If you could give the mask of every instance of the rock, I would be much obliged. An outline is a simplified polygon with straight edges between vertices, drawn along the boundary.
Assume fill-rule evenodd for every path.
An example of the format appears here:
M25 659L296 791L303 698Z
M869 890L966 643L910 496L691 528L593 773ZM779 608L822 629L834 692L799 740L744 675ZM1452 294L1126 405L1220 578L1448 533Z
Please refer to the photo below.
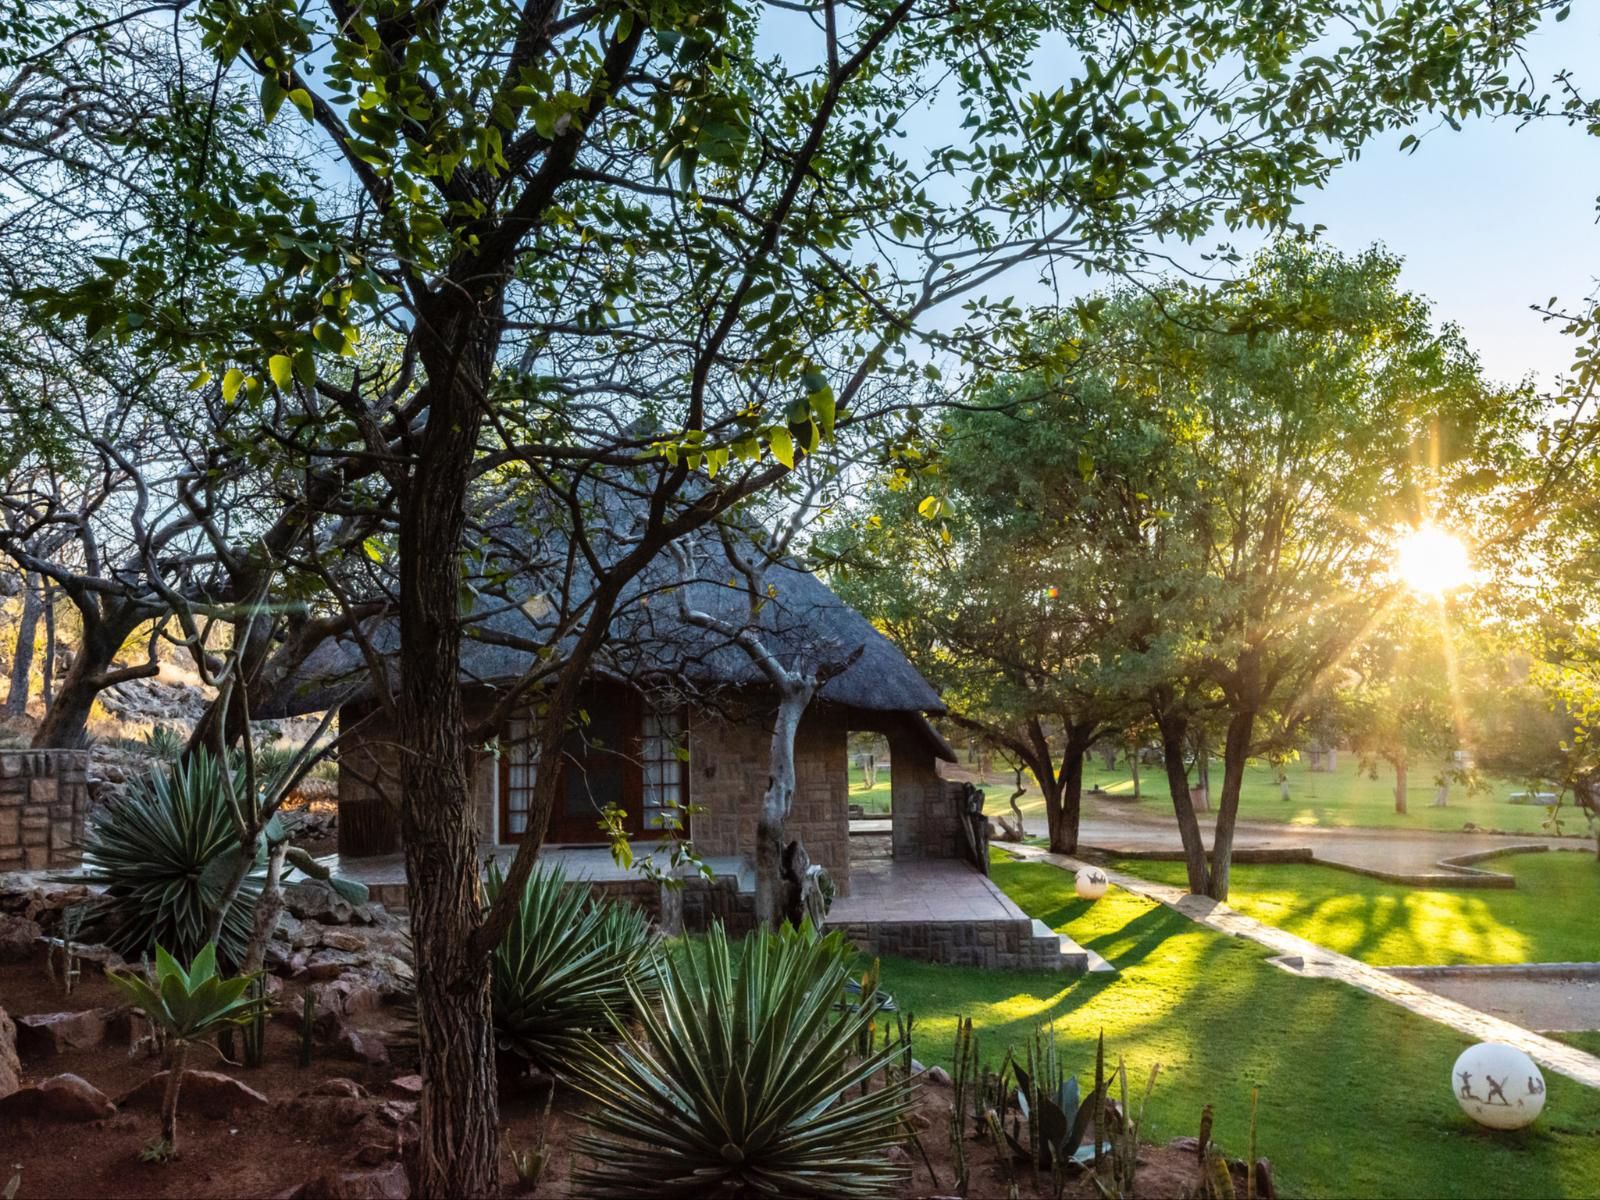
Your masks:
M395 1163L382 1169L362 1171L347 1171L329 1170L312 1177L291 1192L287 1193L288 1200L409 1200L412 1194L409 1180L402 1165Z
M884 1157L889 1163L900 1165L909 1165L912 1161L910 1155L903 1146L897 1144L889 1147L885 1152Z
M914 1075L920 1074L926 1071L927 1067L914 1057L911 1061L911 1073Z
M373 1167L382 1165L396 1159L399 1154L398 1139L386 1141L378 1140L363 1143L352 1157L358 1165Z
M67 1122L81 1122L101 1120L115 1115L115 1107L105 1094L77 1075L61 1074L50 1078L39 1084L21 1088L0 1100L0 1117L8 1118L29 1117Z
M332 1077L301 1094L305 1096L328 1096L364 1099L370 1095L367 1089L355 1081L345 1077Z
M280 1101L278 1106L288 1120L323 1130L334 1129L347 1129L362 1123L373 1114L372 1101L354 1096L307 1093L292 1101Z
M398 1127L417 1116L419 1106L417 1101L388 1100L380 1103L378 1107L379 1117L389 1124Z
M953 1081L947 1071L941 1067L935 1066L925 1071L922 1076L927 1082L936 1086L945 1087L952 1086Z
M306 879L285 885L282 890L286 912L301 920L340 925L349 924L359 919L363 923L369 923L364 913L359 918L356 907L342 897L328 884L320 880Z
M16 1046L16 1030L14 1024L4 1009L0 1009L0 1100L13 1093L21 1086L21 1068Z
M203 1116L215 1119L224 1119L238 1110L269 1105L267 1096L223 1073L203 1070L186 1070L183 1076L179 1094L179 1110L181 1114ZM151 1076L116 1101L119 1108L160 1107L171 1071L163 1070Z
M334 1047L342 1053L356 1060L375 1066L387 1065L389 1061L388 1047L375 1033L346 1026L334 1041Z
M18 1043L22 1053L48 1057L70 1050L89 1049L103 1044L107 1036L108 1019L116 1010L89 1010L85 1011L27 1015L17 1018Z
M390 1086L405 1095L412 1096L419 1096L423 1087L420 1075L413 1074L397 1077L391 1081Z
M25 962L33 955L38 939L43 936L43 930L36 920L17 914L0 914L0 963L14 963Z
M345 929L330 928L321 932L320 940L322 945L335 950L353 953L359 953L369 949L368 939Z
M1200 1150L1200 1144L1199 1139L1193 1136L1181 1136L1171 1140L1168 1144L1168 1148L1184 1153L1198 1155Z

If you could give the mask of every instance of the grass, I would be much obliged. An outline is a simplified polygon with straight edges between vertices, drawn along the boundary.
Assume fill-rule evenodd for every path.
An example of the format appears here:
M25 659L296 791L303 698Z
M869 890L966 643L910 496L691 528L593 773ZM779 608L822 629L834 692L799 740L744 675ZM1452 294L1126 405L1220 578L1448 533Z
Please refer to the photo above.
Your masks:
M1442 965L1595 960L1600 957L1600 935L1594 917L1600 910L1600 867L1592 853L1558 852L1502 856L1483 864L1516 877L1516 890L1414 889L1323 866L1295 864L1238 864L1232 868L1229 904L1249 916L1374 965ZM1159 882L1187 886L1183 863L1120 859L1112 864L1128 873Z
M1026 911L1111 959L1119 974L1070 976L1041 972L983 971L886 958L884 983L916 1018L917 1057L949 1067L955 1022L964 1015L975 1019L984 1058L997 1066L1007 1043L1021 1043L1037 1025L1053 1023L1080 1075L1092 1075L1095 1037L1103 1028L1109 1055L1123 1054L1139 1088L1154 1061L1163 1065L1150 1105L1150 1131L1156 1141L1197 1132L1202 1105L1215 1104L1217 1140L1233 1154L1246 1150L1251 1087L1260 1086L1259 1151L1274 1161L1284 1196L1595 1196L1600 1189L1600 1093L1550 1074L1546 1111L1532 1130L1507 1135L1482 1131L1461 1113L1450 1088L1449 1069L1468 1039L1340 983L1292 976L1267 964L1265 948L1201 928L1178 914L1115 889L1092 907L1073 897L1071 876L1045 864L996 864L993 877Z
M1466 823L1513 833L1546 834L1554 831L1545 824L1549 811L1543 806L1510 804L1511 793L1532 790L1524 781L1484 776L1485 791L1470 795L1459 785L1452 787L1446 808L1432 807L1438 761L1420 760L1411 768L1407 815L1394 813L1393 772L1382 766L1376 780L1357 770L1355 756L1344 754L1335 773L1312 773L1305 759L1287 765L1291 799L1284 801L1269 765L1253 761L1247 765L1241 790L1239 819L1302 826L1399 828L1458 832ZM1085 791L1097 786L1112 797L1127 797L1126 807L1148 815L1171 816L1171 804L1163 771L1155 765L1141 769L1141 800L1132 800L1132 779L1123 762L1108 770L1096 755L1085 761ZM1007 798L1014 787L1012 775L995 770L985 783L987 813L1008 812ZM1044 817L1043 798L1031 776L1025 773L1028 792L1018 803L1027 817ZM1562 833L1584 833L1590 828L1582 815L1567 804L1559 814ZM1212 777L1213 795L1221 787L1221 760L1213 761Z
M1593 1055L1600 1056L1600 1031L1564 1031L1546 1034L1551 1038L1575 1047Z
M861 804L867 813L887 813L891 811L891 790L889 769L882 767L877 768L875 787L866 788L864 773L860 767L853 765L849 767L848 803Z

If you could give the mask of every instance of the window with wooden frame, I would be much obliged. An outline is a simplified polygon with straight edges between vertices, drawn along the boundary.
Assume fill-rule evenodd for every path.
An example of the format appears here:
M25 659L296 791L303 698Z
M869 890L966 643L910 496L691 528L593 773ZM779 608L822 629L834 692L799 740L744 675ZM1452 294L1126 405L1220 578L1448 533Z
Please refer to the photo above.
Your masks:
M624 829L631 834L664 830L688 802L684 715L681 710L654 711L644 704L638 693L621 685L600 683L587 688L580 706L587 720L566 737L561 757L559 780L545 840L562 844L603 843L602 814L609 804L625 811ZM527 831L536 772L530 720L521 713L508 724L502 743L500 778L500 841L519 842Z

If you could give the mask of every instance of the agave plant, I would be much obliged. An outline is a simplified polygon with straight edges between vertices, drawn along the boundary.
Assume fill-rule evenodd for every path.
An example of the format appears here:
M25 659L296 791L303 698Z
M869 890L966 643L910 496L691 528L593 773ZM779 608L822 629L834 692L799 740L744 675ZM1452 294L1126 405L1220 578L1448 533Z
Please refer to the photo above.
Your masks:
M184 761L134 779L120 797L99 809L85 833L83 868L76 878L106 886L95 915L107 925L106 941L126 958L136 959L161 944L187 960L206 945L208 921L219 904L239 851L236 828L216 757L199 750ZM217 951L225 962L239 964L251 932L254 907L261 890L264 849L258 864L248 875L224 917ZM244 788L236 774L236 792Z
M493 1007L498 1047L545 1069L567 1071L590 1050L594 1034L608 1029L613 1012L627 1012L632 1004L630 989L642 997L653 993L657 985L657 957L646 917L631 905L590 899L586 887L568 886L565 872L556 865L537 869L528 881L515 915L495 955L493 974ZM486 887L491 901L505 885L501 871L491 863Z
M580 1070L580 1087L599 1104L589 1133L576 1143L594 1161L575 1172L575 1180L601 1195L694 1197L728 1193L853 1198L884 1195L903 1182L905 1172L883 1155L897 1141L911 1100L904 1072L885 1071L883 1087L867 1092L865 1085L901 1052L893 1044L863 1055L857 1052L881 1007L873 996L856 1005L843 1002L853 951L838 933L818 939L807 925L800 930L751 934L736 951L718 925L700 944L687 946L665 964L659 1006L635 992L635 1013L642 1032L634 1034L620 1018L613 1023L621 1042L616 1049L597 1045Z
M225 980L217 975L215 945L206 943L186 971L161 945L156 947L154 984L137 974L108 972L110 979L156 1028L162 1031L170 1052L168 1076L162 1104L161 1140L146 1151L147 1157L164 1159L176 1156L178 1148L177 1107L189 1046L224 1029L254 1021L267 1003L263 998L250 994L255 975Z

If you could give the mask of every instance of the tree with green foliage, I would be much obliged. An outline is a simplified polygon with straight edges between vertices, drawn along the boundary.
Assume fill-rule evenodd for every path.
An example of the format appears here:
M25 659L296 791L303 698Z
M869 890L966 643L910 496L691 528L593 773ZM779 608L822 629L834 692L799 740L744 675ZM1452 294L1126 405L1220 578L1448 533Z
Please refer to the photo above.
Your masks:
M491 1194L498 1172L487 969L531 869L554 796L555 772L538 774L526 838L497 903L482 909L468 779L471 742L459 685L470 516L489 495L522 497L528 524L563 523L575 566L552 586L554 621L523 639L540 663L505 705L538 702L537 758L555 761L586 672L627 584L668 544L779 480L839 422L873 418L875 380L922 371L906 350L917 337L991 368L1020 343L1027 316L1003 293L1014 271L1138 269L1153 238L1195 240L1218 221L1265 227L1287 221L1294 197L1376 133L1434 111L1453 121L1504 105L1516 93L1500 73L1540 15L1542 0L1411 0L1388 12L1351 0L1317 0L1269 11L1234 0L1126 5L990 0L982 5L605 3L571 9L546 0L398 0L306 6L287 0L180 0L108 12L82 1L23 6L0 51L0 64L58 63L64 46L94 47L114 23L170 15L188 78L235 103L237 80L252 82L254 123L305 122L312 180L266 169L242 179L212 169L231 149L203 92L166 142L173 171L161 210L174 218L35 302L173 363L259 426L239 451L351 479L381 476L396 515L394 537L372 549L398 557L399 672L375 672L405 747L402 815L417 955L423 1089L418 1177L425 1194ZM915 110L959 112L959 141L902 155L893 136ZM623 529L598 517L617 508L596 494L626 495L643 517ZM1027 78L1045 62L1073 62L1076 75L1035 91ZM935 322L952 301L967 305L964 317Z

